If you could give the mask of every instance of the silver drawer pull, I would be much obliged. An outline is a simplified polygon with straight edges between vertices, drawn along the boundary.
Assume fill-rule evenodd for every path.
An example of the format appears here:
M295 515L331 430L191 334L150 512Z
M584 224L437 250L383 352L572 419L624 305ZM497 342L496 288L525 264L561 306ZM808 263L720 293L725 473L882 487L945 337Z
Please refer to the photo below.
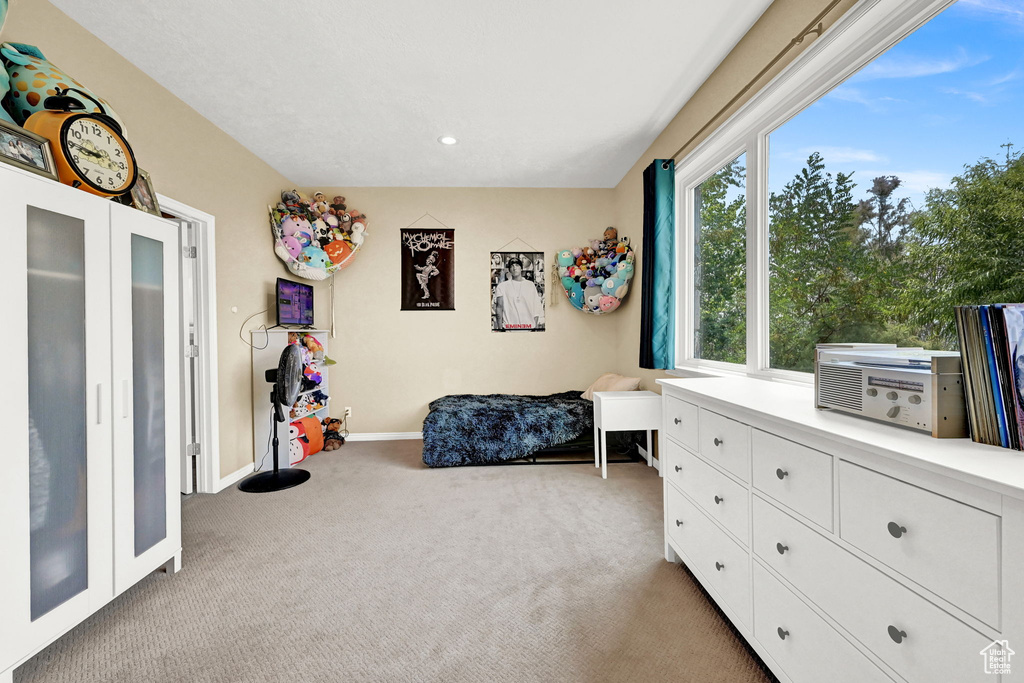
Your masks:
M725 442L717 437L716 436L713 441L715 446L720 446Z
M779 554L781 555L785 553L785 552L789 550L789 546L783 545L781 542L776 544L776 548Z
M716 504L719 504L724 501L724 498L721 497L717 495L713 497L715 498L714 499Z
M900 538L907 533L907 528L902 526L894 522L890 522L887 526L889 533L895 538Z
M722 571L720 570L724 569L724 564L722 564L716 561L715 566L717 571Z
M675 522L677 526L677 527L682 526L684 522L681 520L676 519Z
M897 629L895 626L891 625L888 628L888 633L891 639L897 644L901 644L903 640L907 638L907 632Z
M677 425L681 424L681 419L679 418L674 418L674 423Z
M788 471L783 470L779 467L776 471L776 475L778 479L783 480L789 474Z
M676 472L681 472L682 469L681 466L676 465L674 468Z
M783 629L782 627L778 627L777 632L780 638L780 639L785 640L788 635L789 637L789 632Z

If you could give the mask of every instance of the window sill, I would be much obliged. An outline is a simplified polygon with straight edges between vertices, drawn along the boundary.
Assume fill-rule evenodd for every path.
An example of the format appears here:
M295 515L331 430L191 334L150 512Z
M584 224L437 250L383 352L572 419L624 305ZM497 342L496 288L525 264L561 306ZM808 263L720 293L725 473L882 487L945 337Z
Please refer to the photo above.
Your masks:
M744 377L801 386L813 385L814 377L813 373L806 373L791 371L776 371L766 370L754 372L743 369L732 369L720 367L712 367L701 364L678 364L675 369L664 371L670 376L680 378Z

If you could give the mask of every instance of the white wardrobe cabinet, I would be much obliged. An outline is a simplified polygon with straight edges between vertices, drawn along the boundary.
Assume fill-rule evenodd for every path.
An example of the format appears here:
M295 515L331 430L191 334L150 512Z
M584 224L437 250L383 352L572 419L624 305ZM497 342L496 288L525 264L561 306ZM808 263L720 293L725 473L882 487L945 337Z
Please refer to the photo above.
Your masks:
M0 284L5 294L5 334L0 335L0 356L4 365L2 416L6 445L0 491L0 681L10 681L13 669L153 570L169 562L175 570L180 562L179 440L178 239L176 227L165 220L17 170L0 168L0 214L4 247Z

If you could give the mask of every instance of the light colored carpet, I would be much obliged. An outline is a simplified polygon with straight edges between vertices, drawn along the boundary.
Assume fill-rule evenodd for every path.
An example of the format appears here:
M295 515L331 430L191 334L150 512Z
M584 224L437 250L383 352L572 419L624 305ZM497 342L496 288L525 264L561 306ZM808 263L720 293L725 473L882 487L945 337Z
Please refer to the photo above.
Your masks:
M429 470L420 463L420 441L351 443L306 461L314 477L299 488L273 494L243 494L233 488L215 496L193 496L183 502L184 567L178 575L153 574L15 672L15 682L356 682L701 681L765 681L769 678L682 568L663 561L661 479L643 464L610 465L607 481L590 465L475 467Z

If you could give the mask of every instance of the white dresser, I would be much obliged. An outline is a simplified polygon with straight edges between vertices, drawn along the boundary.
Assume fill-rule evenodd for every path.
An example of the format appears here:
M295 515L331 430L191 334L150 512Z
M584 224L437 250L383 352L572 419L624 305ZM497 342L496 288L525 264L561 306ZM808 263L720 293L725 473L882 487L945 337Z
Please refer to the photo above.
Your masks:
M683 561L780 680L795 683L829 681L1011 681L1024 675L1024 454L975 444L966 439L943 440L838 413L815 410L812 388L744 378L662 380L664 423L659 447L663 459L666 560ZM1008 663L1011 674L989 673ZM1007 653L1020 648L1019 662Z

